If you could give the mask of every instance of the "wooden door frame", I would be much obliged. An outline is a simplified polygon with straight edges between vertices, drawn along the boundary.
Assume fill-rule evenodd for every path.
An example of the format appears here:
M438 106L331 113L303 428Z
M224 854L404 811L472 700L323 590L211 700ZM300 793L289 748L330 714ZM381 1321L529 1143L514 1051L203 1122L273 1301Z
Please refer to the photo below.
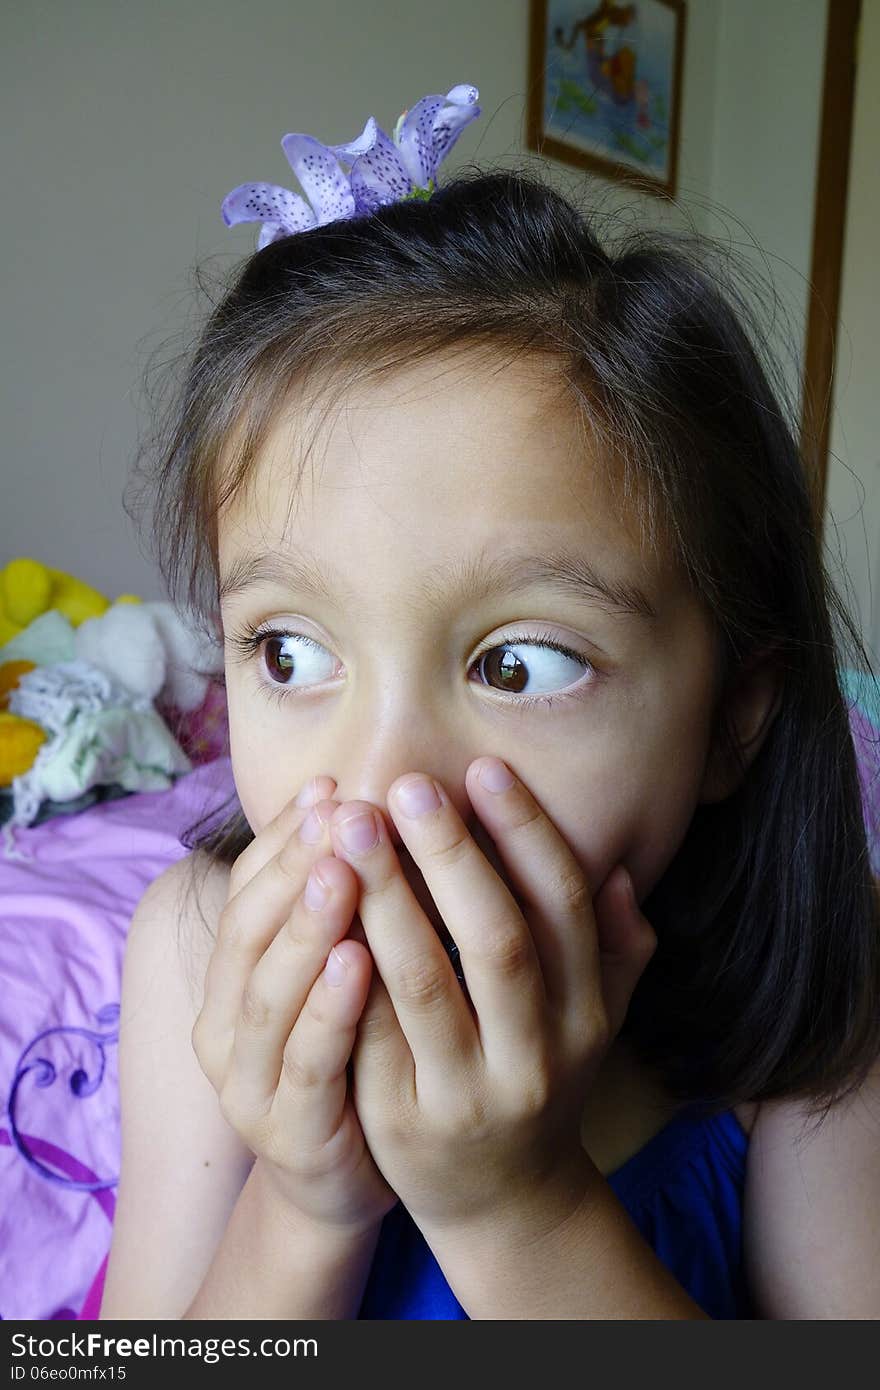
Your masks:
M857 47L861 0L828 0L821 118L814 208L813 237L801 407L801 450L809 480L815 516L821 533L826 497L833 382L845 236L855 90Z

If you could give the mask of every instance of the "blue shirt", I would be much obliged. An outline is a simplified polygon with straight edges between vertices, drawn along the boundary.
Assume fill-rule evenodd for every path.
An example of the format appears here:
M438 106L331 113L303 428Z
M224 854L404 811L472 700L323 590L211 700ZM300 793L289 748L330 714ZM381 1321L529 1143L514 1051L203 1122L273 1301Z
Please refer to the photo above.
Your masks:
M690 1106L680 1111L669 1123L606 1179L647 1242L692 1298L712 1319L752 1319L754 1315L744 1275L742 1253L742 1201L748 1140L733 1111L697 1119ZM460 1320L468 1317L447 1284L439 1265L405 1208L399 1203L384 1219L359 1314L359 1319L408 1320Z

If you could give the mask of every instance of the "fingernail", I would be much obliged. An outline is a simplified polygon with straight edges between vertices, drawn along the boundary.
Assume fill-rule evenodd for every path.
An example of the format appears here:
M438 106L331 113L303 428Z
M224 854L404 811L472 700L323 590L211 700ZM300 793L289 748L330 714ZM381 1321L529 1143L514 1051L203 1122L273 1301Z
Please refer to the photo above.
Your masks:
M419 775L401 784L395 791L395 800L405 815L412 817L417 817L439 809L442 803L432 780Z
M349 851L353 853L363 853L374 847L378 843L379 833L376 816L370 812L365 812L354 815L338 824L338 832L343 845Z
M325 968L325 972L328 983L331 987L337 987L342 984L346 976L348 968L344 960L334 947L330 951Z
M302 789L296 799L296 806L304 808L308 806L312 806L317 799L318 794L317 777L313 777Z
M309 873L304 892L304 899L309 908L314 911L320 910L328 900L330 891L319 875L315 867Z
M304 842L310 844L317 844L321 839L326 825L336 808L336 804L330 801L321 801L311 810L301 826L299 832L300 839Z
M301 790L296 799L296 806L303 808L312 806L320 799L321 791L321 785L326 782L332 787L336 786L332 778L321 776L313 776Z
M508 790L514 785L515 779L504 762L495 758L488 758L481 763L479 773L479 780L481 785L491 792L498 793Z

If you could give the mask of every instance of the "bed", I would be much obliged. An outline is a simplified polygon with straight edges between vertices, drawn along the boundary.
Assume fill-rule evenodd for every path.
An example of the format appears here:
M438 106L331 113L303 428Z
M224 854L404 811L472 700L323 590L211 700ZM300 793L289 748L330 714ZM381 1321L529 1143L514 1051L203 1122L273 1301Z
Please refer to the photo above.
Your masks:
M228 755L197 763L190 748L191 769L166 789L114 795L75 813L57 814L13 833L17 859L0 852L0 1078L5 1108L0 1121L0 1315L3 1319L53 1320L95 1315L113 1221L120 1152L116 1052L122 959L128 926L135 907L150 882L187 851L179 837L203 816L228 812L234 788ZM173 1142L170 1136L157 1135L157 1142Z
M197 761L167 789L120 794L72 813L53 815L14 834L21 859L0 854L0 1079L6 1106L0 1121L0 1316L7 1320L59 1320L95 1316L111 1237L120 1154L116 1050L122 960L128 923L148 883L187 852L179 837L202 816L223 812L234 790L229 759L225 754ZM845 675L874 874L880 875L880 797L877 750L880 715L858 677ZM173 1136L157 1134L156 1143L173 1143Z

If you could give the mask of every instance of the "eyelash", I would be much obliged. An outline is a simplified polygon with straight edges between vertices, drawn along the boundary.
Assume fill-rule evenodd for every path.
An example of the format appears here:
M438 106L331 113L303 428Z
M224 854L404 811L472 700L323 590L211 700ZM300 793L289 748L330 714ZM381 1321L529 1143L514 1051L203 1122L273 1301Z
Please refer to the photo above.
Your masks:
M248 625L240 632L228 635L226 641L235 654L238 662L247 663L258 653L263 643L273 638L295 638L307 648L324 652L324 646L304 634L275 627L255 627ZM584 656L554 639L551 634L539 631L519 634L494 643L477 654L474 660L475 666L490 652L499 647L529 645L555 651L585 666L598 678L598 671ZM511 697L519 710L526 710L542 705L548 709L556 703L575 696L573 691L556 695L518 696ZM280 705L288 699L303 694L302 690L269 683L257 677L259 687L266 696Z

